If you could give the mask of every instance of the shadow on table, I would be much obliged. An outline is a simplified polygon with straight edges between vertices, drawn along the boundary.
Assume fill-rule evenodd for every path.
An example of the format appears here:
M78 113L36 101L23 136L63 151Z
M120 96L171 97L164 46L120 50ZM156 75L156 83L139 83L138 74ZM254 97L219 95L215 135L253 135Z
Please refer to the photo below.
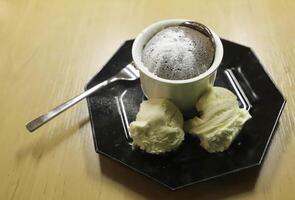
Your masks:
M143 176L136 173L120 164L115 162L104 156L100 156L101 172L106 176L123 185L137 193L148 199L215 199L224 198L230 196L238 195L242 193L250 192L254 188L257 178L259 174L259 167L254 168L242 171L238 173L230 175L210 181L205 182L174 191L171 191L160 185L150 180Z
M17 153L17 160L19 161L26 157L26 156L30 155L37 161L43 156L50 152L58 146L60 145L80 130L85 124L89 122L89 118L88 117L84 119L83 119L77 124L74 125L70 127L63 127L59 129L55 129L54 135L51 134L53 133L47 133L47 135L39 136L41 137L31 143L28 144L19 149Z

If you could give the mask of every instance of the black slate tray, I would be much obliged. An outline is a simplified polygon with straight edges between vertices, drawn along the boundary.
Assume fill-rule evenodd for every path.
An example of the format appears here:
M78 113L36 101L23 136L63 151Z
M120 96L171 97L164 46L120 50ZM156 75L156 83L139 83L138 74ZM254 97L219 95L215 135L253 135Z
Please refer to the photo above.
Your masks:
M127 129L128 123L134 120L140 104L145 97L141 90L139 80L131 82L119 82L108 86L87 98L88 105L96 152L104 155L122 164L139 173L148 177L173 190L196 183L222 176L260 165L270 142L279 118L284 107L285 103L285 99L267 74L256 56L250 48L226 40L222 40L224 48L224 56L220 67L219 68L215 85L226 87L234 92L239 98L240 106L249 110L253 118L248 121L239 135L228 150L222 153L218 153L212 154L208 153L199 146L199 140L190 136L187 134L184 142L177 151L160 156L147 154L137 149L133 150L130 144L130 140ZM114 75L118 72L125 66L132 61L131 51L133 40L128 40L122 45L101 71L92 78L87 85L86 89L99 83Z

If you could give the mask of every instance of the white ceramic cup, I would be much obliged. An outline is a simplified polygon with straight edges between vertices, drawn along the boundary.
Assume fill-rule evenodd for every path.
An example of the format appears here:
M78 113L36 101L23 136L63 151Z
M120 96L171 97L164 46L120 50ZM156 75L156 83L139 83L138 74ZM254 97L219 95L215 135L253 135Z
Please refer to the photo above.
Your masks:
M166 98L172 101L179 107L181 111L186 111L194 107L199 97L208 89L213 86L218 68L221 62L223 55L223 47L219 37L209 28L207 27L211 32L213 36L215 44L215 54L213 63L207 71L193 78L182 80L172 80L161 78L150 72L144 65L142 61L142 52L145 44L158 32L167 27L172 26L179 25L186 21L191 21L193 20L175 19L160 21L149 26L142 31L136 38L133 44L132 49L132 55L135 66L139 69L140 73L140 77L141 85L143 91L147 98Z

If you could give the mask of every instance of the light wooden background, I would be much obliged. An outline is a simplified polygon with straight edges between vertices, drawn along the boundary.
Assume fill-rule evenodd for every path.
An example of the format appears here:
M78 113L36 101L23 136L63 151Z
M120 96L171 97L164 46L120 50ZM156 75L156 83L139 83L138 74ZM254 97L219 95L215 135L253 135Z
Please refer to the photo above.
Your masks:
M295 0L206 0L202 1L114 0L110 1L90 0L52 0L48 1L32 0L0 0L0 158L0 200L16 199L29 200L52 199L181 199L272 199L295 199L295 128L294 124L295 114L295 76ZM110 160L97 155L94 150L86 103L83 102L32 134L28 134L24 127L26 122L83 90L84 85L112 55L124 40L133 38L146 26L156 21L169 18L187 18L201 22L211 27L222 37L252 47L260 58L270 75L286 97L288 101L263 166L259 172L250 172L235 176L194 186L175 192L171 192L159 185Z

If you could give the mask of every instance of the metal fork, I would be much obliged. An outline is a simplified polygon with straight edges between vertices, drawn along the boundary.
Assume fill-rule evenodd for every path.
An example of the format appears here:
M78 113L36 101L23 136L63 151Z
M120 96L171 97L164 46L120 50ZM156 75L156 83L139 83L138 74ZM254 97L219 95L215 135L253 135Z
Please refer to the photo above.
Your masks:
M107 85L114 82L123 80L126 81L133 81L139 78L139 71L134 67L133 63L131 63L126 66L117 74L85 91L79 95L75 97L56 107L45 114L42 115L33 120L26 124L26 128L31 132L32 132L40 127L55 117L71 107L85 98Z

